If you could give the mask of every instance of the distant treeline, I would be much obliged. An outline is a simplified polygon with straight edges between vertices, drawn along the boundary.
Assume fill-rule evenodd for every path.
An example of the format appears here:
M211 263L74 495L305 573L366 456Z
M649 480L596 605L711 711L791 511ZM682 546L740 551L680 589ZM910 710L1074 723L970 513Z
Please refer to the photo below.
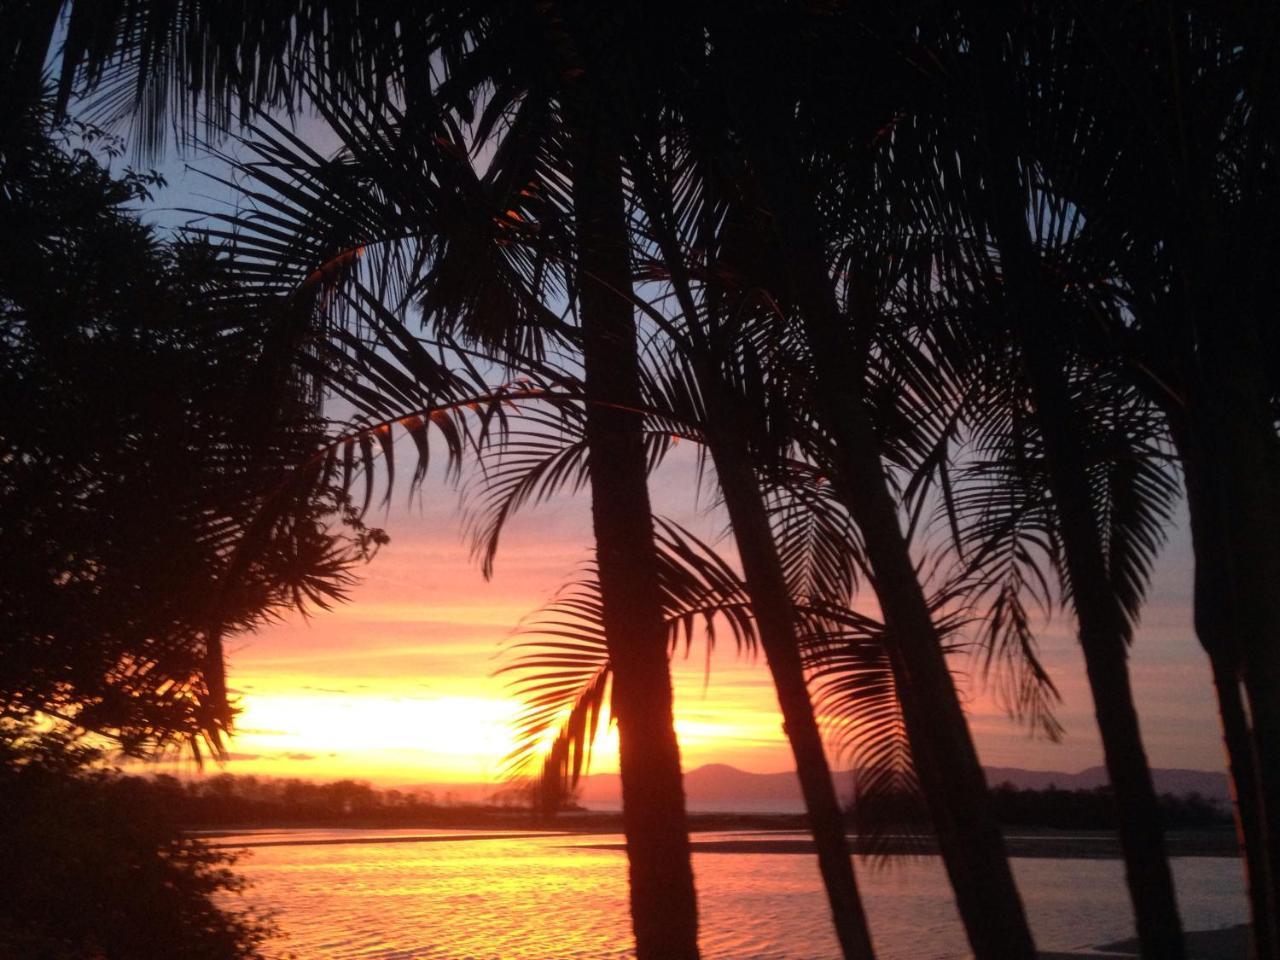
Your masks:
M1006 827L1039 828L1070 830L1114 830L1118 827L1115 801L1109 785L1086 789L1061 789L1052 785L1043 789L1020 788L1006 781L991 790L997 820ZM863 804L850 803L846 809L847 822L853 832L868 835L900 832L929 833L929 818L921 797L913 794L877 795L874 800ZM1232 822L1232 812L1214 799L1193 792L1184 795L1162 794L1159 799L1164 825L1167 830L1194 830L1220 828Z
M179 821L194 826L359 823L365 825L500 825L532 817L530 789L517 785L495 791L487 803L460 802L450 793L437 794L426 790L379 789L366 782L347 779L329 782L223 774L211 777L183 780L167 775L130 778L132 789L149 794ZM1115 805L1109 786L1090 789L1022 789L1005 782L991 790L998 818L1005 826L1085 830L1112 830L1116 828ZM1230 823L1230 811L1214 800L1192 793L1180 796L1165 793L1160 801L1167 830L1212 829ZM873 833L885 827L912 826L927 832L928 817L918 798L900 797L885 810L849 807L849 824L855 831Z
M1108 830L1117 828L1116 805L1111 789L1108 785L1090 789L1060 789L1053 786L1043 789L1022 789L1005 782L992 790L997 816L1002 824L1009 826L1091 830ZM1185 795L1163 794L1159 799L1166 830L1181 830L1219 827L1231 821L1231 812L1214 800L1193 792Z
M185 780L166 775L129 778L138 790L146 791L165 804L177 819L191 826L211 826L251 824L280 825L348 822L395 825L470 823L491 819L496 823L529 816L527 792L518 786L496 791L489 804L458 803L452 794L377 788L366 782L347 779L323 783L291 778L280 779L222 774L211 777Z

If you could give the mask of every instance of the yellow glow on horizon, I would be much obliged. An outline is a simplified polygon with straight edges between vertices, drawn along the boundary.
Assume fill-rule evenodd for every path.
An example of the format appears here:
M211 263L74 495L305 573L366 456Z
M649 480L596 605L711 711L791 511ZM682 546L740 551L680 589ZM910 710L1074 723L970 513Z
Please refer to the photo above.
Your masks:
M293 615L229 645L228 663L231 686L239 691L240 712L229 748L233 758L222 768L231 773L319 780L350 777L386 784L498 783L514 740L512 725L522 706L510 698L509 677L492 675L502 662L502 645L522 618L549 600L590 552L591 537L585 500L520 516L506 533L497 577L486 583L476 571L466 543L456 536L456 500L427 497L422 514L408 515L398 506L386 520L393 540L366 571L350 602L309 618ZM730 644L716 651L709 684L700 646L693 656L677 656L672 665L676 702L676 728L686 769L718 761L758 771L787 770L791 764L763 662L737 659ZM617 771L617 731L604 717L592 753L591 773Z
M367 694L281 692L245 695L231 746L232 753L249 759L256 771L265 767L289 767L290 775L323 776L354 761L369 768L363 776L377 775L394 768L422 780L488 780L497 776L503 758L512 748L511 723L519 706L512 701L470 696L407 697L378 692ZM231 770L244 769L248 765L240 761Z
M270 695L248 697L237 725L243 729L281 731L272 735L276 746L283 749L325 749L339 752L366 749L374 744L381 749L420 749L429 744L434 754L468 758L505 752L511 745L510 724L516 705L510 702L472 697L447 696L432 698L332 695L322 696Z
M298 676L255 676L239 700L241 710L229 747L232 758L226 768L231 773L328 779L346 776L383 782L498 782L514 744L514 725L522 706L490 680L472 685L440 679L439 691L413 694L407 677L400 685L388 680L359 690L319 689ZM676 721L674 721L686 769L714 761L761 769L763 758L774 756L783 739L771 692L736 688L726 676L724 696L715 685L704 691L701 666L675 663ZM591 773L616 772L618 759L617 728L610 721L606 708L591 752ZM786 768L786 758L762 766Z
M292 616L232 645L228 655L231 685L239 691L239 713L226 764L207 771L320 780L351 778L389 785L481 783L500 786L521 705L510 697L508 676L496 676L504 641L523 616L547 601L574 571L590 538L585 532L555 535L538 522L522 537L514 527L498 580L486 583L471 568L466 544L401 536L380 554L349 603L310 618ZM676 729L685 770L721 762L760 773L793 768L764 658L739 657L731 644L721 644L708 662L697 643L691 656L681 652L672 662ZM591 773L617 772L618 732L605 716L591 754Z

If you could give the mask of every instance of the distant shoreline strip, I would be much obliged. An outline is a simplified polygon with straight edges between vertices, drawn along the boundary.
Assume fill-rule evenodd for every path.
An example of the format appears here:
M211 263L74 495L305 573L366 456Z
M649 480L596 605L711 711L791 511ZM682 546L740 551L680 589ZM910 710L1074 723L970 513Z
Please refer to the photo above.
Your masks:
M248 840L234 841L226 838L210 839L205 841L208 846L216 848L232 848L237 849L265 847L411 843L456 842L471 840L500 840L571 836L564 832L539 832L535 833L513 833L446 835L418 835L383 837L367 836L344 838L311 838Z
M621 851L626 845L616 842L589 842L591 834L578 831L520 832L447 834L418 834L387 836L368 835L345 837L288 837L227 834L202 837L210 847L236 849L279 847L451 842L551 838L575 839L581 842L565 844L574 848ZM1114 837L1087 837L1006 836L1006 845L1010 857L1041 859L1118 859L1122 856L1118 842ZM694 839L690 845L694 853L782 855L813 854L812 840L799 838L749 839ZM1193 857L1236 858L1240 854L1232 839L1211 834L1171 834L1167 837L1171 857ZM850 836L850 850L858 855L935 856L938 850L931 838L884 838L873 843Z

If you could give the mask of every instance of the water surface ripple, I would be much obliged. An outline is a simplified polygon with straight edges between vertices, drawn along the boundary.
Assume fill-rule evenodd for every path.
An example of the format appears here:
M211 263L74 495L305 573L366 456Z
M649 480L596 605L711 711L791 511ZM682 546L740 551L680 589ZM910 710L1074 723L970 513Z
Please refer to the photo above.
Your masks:
M218 841L232 846L241 840L276 843L246 851L240 870L255 884L248 895L255 904L275 910L288 938L281 947L303 960L606 960L629 957L625 859L616 836L505 836L494 838L468 831L311 831L266 831ZM695 852L704 960L829 960L837 956L814 858L796 854ZM1132 935L1120 860L1013 859L1013 866L1041 949L1078 949ZM858 860L858 874L881 960L956 960L969 956L941 866L935 857L881 864ZM1214 928L1245 922L1246 914L1240 863L1235 859L1200 857L1173 860L1184 921L1189 928ZM767 840L758 834L700 834L698 839ZM410 842L425 834L460 842Z

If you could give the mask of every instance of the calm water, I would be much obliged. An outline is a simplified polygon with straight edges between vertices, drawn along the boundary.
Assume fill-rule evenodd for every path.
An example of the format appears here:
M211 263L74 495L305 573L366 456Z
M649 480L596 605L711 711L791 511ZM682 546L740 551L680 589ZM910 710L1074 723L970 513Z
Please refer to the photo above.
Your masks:
M467 831L429 831L444 841L259 847L245 854L240 870L255 883L250 895L254 903L275 910L288 938L281 948L305 960L535 960L627 957L628 928L624 853L600 846L621 841L615 836L547 836L492 839ZM836 956L814 858L799 854L695 853L704 956L708 960L825 960ZM1014 869L1041 949L1070 950L1131 935L1119 860L1014 859ZM875 866L858 861L859 877L881 957L887 960L938 960L968 956L949 890L936 857ZM1173 862L1184 918L1188 928L1211 928L1244 922L1246 914L1239 861L1230 859L1186 858ZM334 831L265 832L246 839L348 840L359 837L423 836L426 831ZM699 834L697 839L762 839L752 834Z

